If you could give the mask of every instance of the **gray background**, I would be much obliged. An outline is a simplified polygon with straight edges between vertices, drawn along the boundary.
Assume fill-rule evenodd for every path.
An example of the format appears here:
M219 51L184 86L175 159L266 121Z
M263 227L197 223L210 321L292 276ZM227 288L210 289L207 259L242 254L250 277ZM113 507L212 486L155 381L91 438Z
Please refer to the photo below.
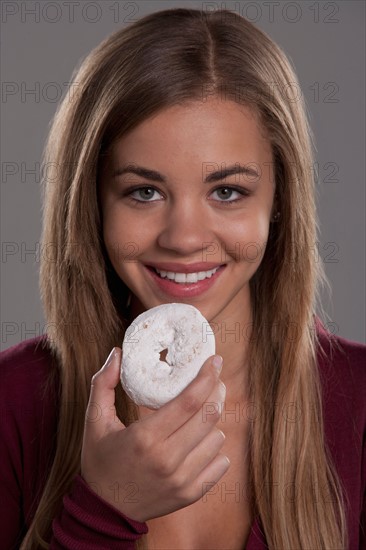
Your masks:
M2 246L1 269L1 349L44 332L45 325L38 289L41 219L39 162L50 121L71 77L73 69L89 51L111 32L148 13L175 6L210 9L227 8L240 13L269 34L286 52L296 69L309 112L317 148L316 162L318 166L317 201L321 233L317 252L325 263L326 272L332 286L332 295L323 294L323 304L328 316L328 329L350 340L365 342L365 48L365 2L343 0L335 2L320 1L216 2L147 1L129 2L106 1L96 2L79 0L74 2L52 1L2 2L1 15L2 37L1 64L2 68L1 193L1 236Z

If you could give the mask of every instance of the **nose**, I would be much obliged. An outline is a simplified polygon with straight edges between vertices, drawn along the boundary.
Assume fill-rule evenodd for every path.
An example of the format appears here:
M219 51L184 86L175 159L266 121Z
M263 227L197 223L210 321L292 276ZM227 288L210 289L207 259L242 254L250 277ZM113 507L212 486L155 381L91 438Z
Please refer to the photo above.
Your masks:
M197 254L202 252L210 243L214 242L214 232L210 213L201 205L194 201L181 199L175 204L171 206L168 213L164 218L164 222L163 227L158 236L158 243L160 247L183 256L189 256L197 258Z

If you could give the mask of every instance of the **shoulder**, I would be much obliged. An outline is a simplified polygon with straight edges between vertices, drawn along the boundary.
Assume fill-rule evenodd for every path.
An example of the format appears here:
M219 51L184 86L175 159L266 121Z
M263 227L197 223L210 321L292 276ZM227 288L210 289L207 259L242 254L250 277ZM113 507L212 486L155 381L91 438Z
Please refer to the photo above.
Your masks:
M324 326L320 319L316 317L316 323L318 338L317 359L322 374L334 380L334 382L342 383L344 388L353 386L356 388L366 390L366 345L362 343L347 339L335 334L331 334Z
M16 409L21 408L33 401L35 406L43 403L46 392L53 388L57 378L57 363L46 335L42 335L22 342L5 350L0 353L0 392L2 406L6 403L8 408Z
M366 461L365 435L366 425L366 345L329 333L318 321L318 346L317 353L322 393L324 426L326 445L329 452L345 493L348 511L348 524L350 539L349 548L359 548L359 541L360 517L362 517L363 495L366 489L365 465Z
M4 369L11 364L21 364L28 363L30 360L35 361L39 361L42 357L45 358L50 352L49 344L46 335L42 335L29 339L23 341L0 352L0 362L2 369Z
M316 322L318 337L317 359L318 363L324 404L325 421L332 429L334 436L338 438L343 435L345 439L355 436L359 446L362 441L362 435L366 428L366 345L361 343L344 338L338 335L330 334L318 318Z
M1 376L5 376L15 369L18 372L23 371L28 368L43 368L51 359L52 354L48 339L46 335L42 335L21 342L0 352L0 372Z
M0 447L0 482L3 497L7 503L7 516L9 524L9 530L6 534L14 532L14 540L24 520L28 526L31 521L52 464L56 447L58 418L59 388L58 370L47 337L43 336L24 341L0 353L0 439L2 443Z

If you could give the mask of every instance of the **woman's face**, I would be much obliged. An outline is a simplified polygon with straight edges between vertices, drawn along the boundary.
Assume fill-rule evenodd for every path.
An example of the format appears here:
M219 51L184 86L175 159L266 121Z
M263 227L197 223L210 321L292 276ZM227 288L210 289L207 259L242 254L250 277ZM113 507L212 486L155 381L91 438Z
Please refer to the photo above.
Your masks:
M255 116L249 108L230 101L211 99L206 102L197 102L171 107L146 120L115 143L101 173L100 190L104 241L112 264L119 277L130 288L141 311L164 303L181 302L195 305L210 322L221 314L227 319L242 303L249 303L249 282L261 263L266 245L275 189L273 160L270 144L261 131ZM247 171L238 174L239 167Z

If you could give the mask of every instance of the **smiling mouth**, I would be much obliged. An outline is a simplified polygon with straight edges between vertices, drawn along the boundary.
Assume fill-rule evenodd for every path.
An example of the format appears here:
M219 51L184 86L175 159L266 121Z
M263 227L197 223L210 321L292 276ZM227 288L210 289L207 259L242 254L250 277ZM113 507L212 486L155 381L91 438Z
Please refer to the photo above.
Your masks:
M190 273L179 273L168 271L159 270L155 268L153 268L155 272L159 275L160 278L169 280L179 284L196 283L199 281L210 278L215 274L219 267L210 270Z

